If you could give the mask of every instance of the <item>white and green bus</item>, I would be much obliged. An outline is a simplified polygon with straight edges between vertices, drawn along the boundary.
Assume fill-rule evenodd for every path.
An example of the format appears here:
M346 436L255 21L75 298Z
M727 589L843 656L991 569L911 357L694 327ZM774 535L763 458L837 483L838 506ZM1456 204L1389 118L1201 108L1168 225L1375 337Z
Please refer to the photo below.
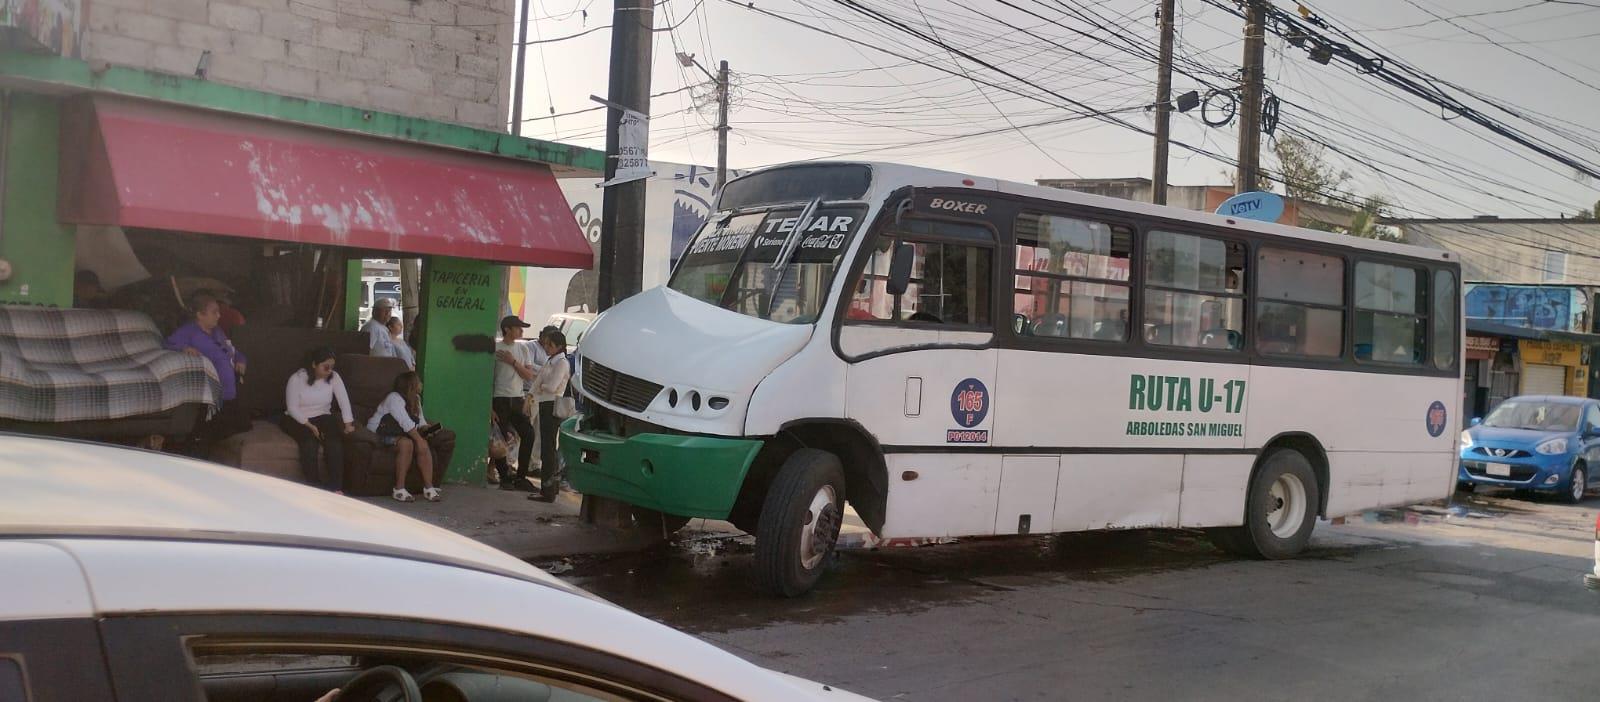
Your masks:
M1447 252L913 167L871 163L813 163L769 168L728 182L714 210L664 286L627 299L599 317L583 342L578 379L587 412L565 423L560 442L573 486L596 502L675 527L692 517L723 519L756 536L755 580L765 591L794 596L814 585L835 543L847 503L880 538L1028 534L1126 528L1206 528L1221 547L1254 557L1285 558L1304 550L1317 519L1447 497L1454 487L1457 440L1448 409L1462 406L1459 261Z

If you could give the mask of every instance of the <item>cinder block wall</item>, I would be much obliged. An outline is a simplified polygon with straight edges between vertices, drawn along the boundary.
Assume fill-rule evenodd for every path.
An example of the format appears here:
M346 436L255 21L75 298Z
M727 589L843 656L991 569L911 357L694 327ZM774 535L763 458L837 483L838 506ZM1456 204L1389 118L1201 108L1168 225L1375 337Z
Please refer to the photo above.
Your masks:
M88 9L84 58L179 75L194 76L203 51L211 51L206 79L285 95L505 131L512 51L513 0L95 0Z

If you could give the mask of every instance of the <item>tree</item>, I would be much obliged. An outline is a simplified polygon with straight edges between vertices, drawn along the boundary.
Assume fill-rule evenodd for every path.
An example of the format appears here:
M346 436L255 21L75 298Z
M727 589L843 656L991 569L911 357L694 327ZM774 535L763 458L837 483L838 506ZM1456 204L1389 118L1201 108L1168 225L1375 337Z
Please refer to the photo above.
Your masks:
M1390 205L1382 195L1369 195L1364 199L1361 207L1353 217L1349 227L1343 232L1353 236L1372 239L1387 239L1398 240L1399 236L1392 227L1379 224L1380 220L1388 215Z
M1349 208L1349 199L1342 192L1352 178L1348 171L1334 167L1325 161L1325 146L1285 134L1274 141L1273 150L1279 164L1279 176L1287 196L1300 201L1318 203L1341 208ZM1399 239L1393 228L1381 225L1379 221L1388 215L1393 204L1381 195L1368 195L1362 201L1347 227L1302 217L1301 226L1317 230L1376 239Z
M1291 136L1285 135L1274 140L1273 151L1279 163L1279 175L1288 197L1329 204L1340 204L1336 199L1338 192L1351 178L1350 172L1326 164L1324 157L1325 147Z
M1590 220L1600 219L1600 201L1597 201L1591 209L1582 209L1575 215L1575 219Z

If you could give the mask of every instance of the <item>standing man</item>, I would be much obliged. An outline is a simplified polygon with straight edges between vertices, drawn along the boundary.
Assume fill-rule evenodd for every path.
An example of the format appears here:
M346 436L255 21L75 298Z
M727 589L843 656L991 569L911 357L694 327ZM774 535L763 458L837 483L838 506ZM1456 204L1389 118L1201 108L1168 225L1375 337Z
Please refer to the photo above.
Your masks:
M397 356L390 341L390 334L387 324L393 313L394 299L385 297L377 299L374 305L372 318L361 328L369 337L369 351L370 355L387 356Z
M513 429L519 438L518 463L515 477L506 474L504 464L500 466L500 488L507 490L518 489L531 492L536 488L527 476L532 458L534 431L530 418L524 411L525 384L533 380L536 374L532 352L521 340L524 329L531 327L513 314L502 319L500 325L501 339L496 345L492 409L501 427Z

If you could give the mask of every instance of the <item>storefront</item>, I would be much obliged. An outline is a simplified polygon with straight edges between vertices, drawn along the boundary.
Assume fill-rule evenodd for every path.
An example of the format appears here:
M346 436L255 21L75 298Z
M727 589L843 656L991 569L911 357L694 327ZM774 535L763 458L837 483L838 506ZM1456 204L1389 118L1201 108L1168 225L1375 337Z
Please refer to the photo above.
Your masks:
M259 335L282 340L284 357L297 355L320 334L348 334L360 306L360 258L420 259L423 263L418 352L428 415L457 429L460 447L447 475L451 480L481 479L493 358L460 338L495 334L507 265L588 269L594 256L557 185L556 176L592 176L604 168L602 153L446 123L363 110L121 67L95 67L72 58L0 53L0 304L74 307L74 276L92 270L118 304L147 313L165 330L177 322L179 300L196 286L226 289Z
M1467 324L1466 362L1464 370L1463 418L1483 417L1504 399L1518 395L1548 395L1595 396L1600 386L1592 380L1592 361L1594 349L1600 346L1600 335L1525 328L1472 319Z
M1507 349L1503 354L1501 339L1497 336L1476 334L1470 332L1466 338L1464 373L1463 423L1474 417L1484 417L1489 409L1508 397L1516 395L1518 376L1514 351Z

